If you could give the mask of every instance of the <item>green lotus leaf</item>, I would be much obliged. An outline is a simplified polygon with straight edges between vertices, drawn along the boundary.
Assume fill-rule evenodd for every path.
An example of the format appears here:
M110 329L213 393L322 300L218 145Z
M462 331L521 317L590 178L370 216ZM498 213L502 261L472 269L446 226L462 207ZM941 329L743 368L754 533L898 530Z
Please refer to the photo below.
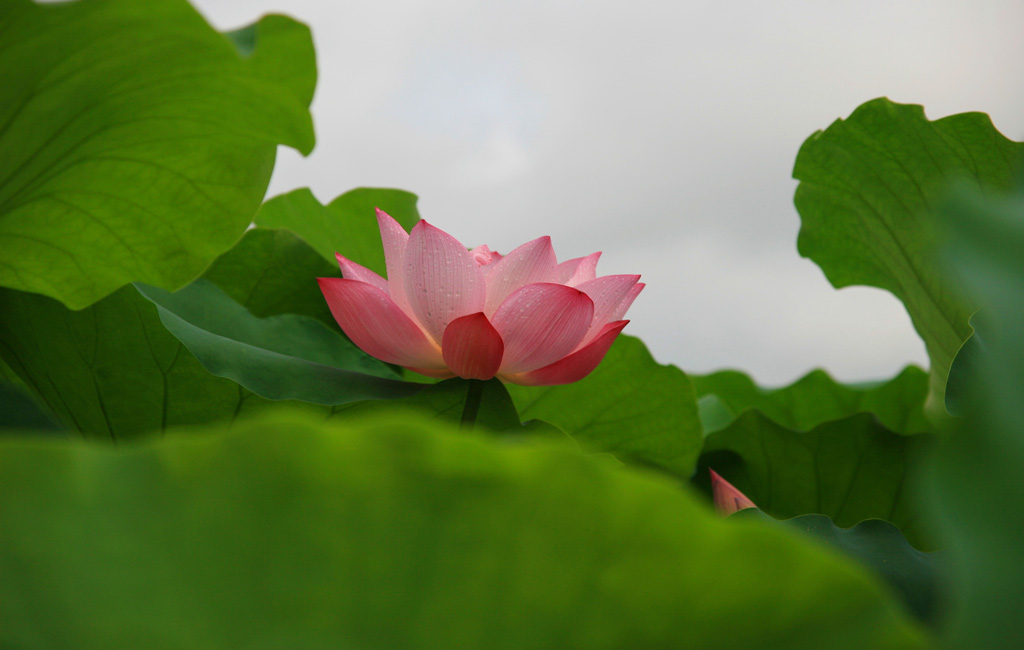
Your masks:
M621 334L596 370L579 382L567 385L534 387L507 385L522 420L538 419L553 424L592 451L612 453L621 460L653 465L686 478L692 474L702 443L702 434L693 384L685 373L675 366L657 364L641 340Z
M914 478L934 440L926 435L906 436L893 433L870 414L864 413L824 423L806 431L790 430L757 411L746 411L730 426L707 436L697 475L698 482L703 483L708 467L715 470L766 512L777 518L789 518L806 514L823 514L832 518L838 526L850 527L866 519L882 519L894 523L914 545L926 549L934 546L921 515L921 497L914 488Z
M335 422L281 415L238 424L227 436L202 428L127 450L0 439L0 646L26 648L390 648L594 649L678 647L719 650L760 648L888 650L922 648L926 640L880 583L861 567L779 526L720 519L671 479L611 467L571 451L467 436L414 416Z
M9 0L0 5L4 44L0 53L0 225L0 286L48 295L75 309L84 308L134 280L175 290L199 275L213 259L232 246L250 223L264 195L279 143L308 154L314 142L309 106L317 76L309 28L282 16L268 16L244 32L250 46L240 52L231 40L213 30L185 0L106 0L39 4L26 0Z
M995 129L987 115L968 112L929 122L921 106L897 104L883 98L864 103L848 117L809 137L800 149L792 175L800 181L794 200L802 221L798 242L799 253L817 263L834 286L867 285L888 290L904 303L915 327L926 344L931 364L931 383L927 411L932 418L944 415L943 398L947 375L954 356L971 333L968 321L975 308L957 273L945 268L938 256L940 229L936 214L946 200L950 183L956 179L989 192L1009 187L1017 161L1024 152L1024 144L1008 140Z
M901 433L916 433L930 430L922 409L928 388L928 374L915 366L908 366L890 381L851 385L838 383L822 370L814 370L785 388L767 389L757 386L750 377L741 372L728 370L701 376L691 376L697 392L705 435L728 428L742 412L756 409L777 424L793 430L806 431L826 422L845 418L858 413L873 413L888 429Z

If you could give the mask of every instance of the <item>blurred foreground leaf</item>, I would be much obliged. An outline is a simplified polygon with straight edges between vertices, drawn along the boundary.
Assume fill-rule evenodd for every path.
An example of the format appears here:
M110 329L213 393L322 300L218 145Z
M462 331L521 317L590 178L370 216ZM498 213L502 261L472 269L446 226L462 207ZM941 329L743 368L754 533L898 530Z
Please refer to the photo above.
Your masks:
M800 254L816 262L834 286L869 285L888 290L904 303L915 327L928 348L932 376L928 409L931 414L944 413L942 406L947 374L955 354L970 334L968 319L974 309L955 272L942 268L936 248L940 236L935 213L945 199L951 181L961 179L985 190L1007 189L1024 146L1002 136L983 113L964 113L929 122L921 106L896 104L886 99L875 99L860 106L845 120L839 120L808 138L800 149L792 175L800 181L794 200L802 221L798 242Z
M640 339L621 334L596 370L581 381L568 385L533 387L507 385L522 420L538 419L553 424L593 451L609 452L624 460L638 461L668 470L684 478L692 474L702 443L702 434L693 385L687 375L675 366L657 364Z
M213 30L184 0L109 0L38 4L27 0L9 0L0 5L4 44L0 55L0 213L0 286L49 295L76 309L84 308L129 282L140 281L174 290L199 275L212 259L230 247L250 223L265 192L279 143L309 153L314 141L309 108L316 77L313 48L308 28L282 16L268 16L244 32L248 46L242 56L227 38Z
M889 522L871 518L849 528L841 528L825 515L812 514L799 516L780 522L804 533L824 544L857 560L873 571L899 594L911 612L924 622L936 625L942 612L939 590L939 575L944 568L945 554L940 552L926 553L913 548L897 528ZM747 508L732 515L739 519L752 518L772 520L757 508Z
M414 419L390 418L331 424L295 417L273 417L237 426L229 436L211 436L206 430L120 451L77 444L0 440L0 646L24 648L424 648L690 648L887 649L924 647L924 639L877 582L861 569L783 530L754 522L722 521L669 480L615 469L568 451L509 445L454 434Z
M936 457L931 478L934 489L933 517L949 541L954 580L951 589L953 605L949 618L947 648L1016 649L1024 647L1024 619L1020 615L1020 606L1024 601L1024 564L1021 560L1024 535L1024 492L1021 488L1021 469L1024 463L1024 266L1024 187L1012 196L986 198L964 190L949 211L952 228L948 257L978 298L986 325L985 347L970 368L966 394L961 403L964 416L961 425Z

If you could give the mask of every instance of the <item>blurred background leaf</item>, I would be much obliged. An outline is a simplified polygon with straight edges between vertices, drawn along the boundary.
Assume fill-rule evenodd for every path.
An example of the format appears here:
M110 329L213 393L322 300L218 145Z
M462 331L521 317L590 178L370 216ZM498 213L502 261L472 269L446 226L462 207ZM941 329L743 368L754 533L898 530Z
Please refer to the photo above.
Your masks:
M800 149L792 175L800 181L794 200L803 221L798 240L799 253L817 263L834 286L867 285L888 290L903 302L929 353L932 377L927 411L932 418L944 415L943 400L946 379L952 359L970 334L968 318L975 309L956 272L943 267L936 253L939 236L936 213L947 193L950 182L959 179L988 191L1009 188L1015 162L1024 150L1024 145L1007 139L997 131L986 114L964 113L929 122L921 106L897 104L881 97L863 104L849 116L810 136Z
M413 416L332 423L281 415L237 425L228 436L203 428L121 451L74 443L54 444L8 439L0 442L0 640L6 647L89 648L129 647L392 648L621 648L626 647L872 649L922 648L926 641L882 587L863 569L782 529L753 522L723 521L668 479L614 468L572 452L457 435Z
M316 80L314 53L308 28L287 18L269 15L249 30L251 45L243 56L183 0L76 2L39 4L25 0L14 0L3 4L4 47L0 54L4 90L0 105L0 286L48 295L75 309L86 307L131 281L140 281L170 289L184 285L233 244L251 221L265 193L279 143L308 154L315 142L308 108Z

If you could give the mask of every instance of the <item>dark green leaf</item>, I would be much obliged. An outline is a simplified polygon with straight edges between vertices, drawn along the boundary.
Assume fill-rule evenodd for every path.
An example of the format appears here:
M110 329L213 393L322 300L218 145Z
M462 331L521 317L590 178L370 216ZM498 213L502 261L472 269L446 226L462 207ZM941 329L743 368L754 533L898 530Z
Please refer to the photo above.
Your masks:
M576 383L559 386L532 387L509 385L509 390L523 420L536 418L550 423L566 432L584 446L595 451L613 453L622 460L638 461L666 469L682 477L690 477L700 451L702 435L693 385L686 374L676 367L657 364L640 340L621 334L602 363L591 375Z
M375 649L632 648L872 650L922 648L925 640L870 573L790 532L758 522L722 521L671 480L612 468L569 451L506 444L448 432L444 427L409 417L326 423L298 417L279 417L250 422L221 437L201 431L121 452L82 445L0 441L0 646L26 648L350 648Z
M43 408L33 397L26 386L20 381L11 381L6 375L8 371L5 367L4 372L0 372L0 433L6 433L13 430L24 432L31 430L46 434L63 435L67 432L59 426L52 415Z
M428 386L411 396L389 401L373 400L344 405L336 408L334 413L347 417L394 412L397 408L419 411L425 419L441 421L453 426L461 426L469 389L468 380L453 378ZM537 419L522 423L506 387L500 380L492 379L484 383L478 413L471 429L511 435L538 436L561 441L571 441L564 432L549 423Z
M947 373L954 356L971 332L967 320L974 310L956 275L942 268L935 251L939 236L935 213L945 199L950 180L963 179L987 190L1008 187L1014 166L1024 147L1001 136L984 113L964 113L929 122L920 106L898 104L880 98L860 106L850 117L812 135L801 147L793 173L800 183L794 200L803 220L798 242L800 254L817 262L834 286L869 285L889 290L904 303L929 352L932 376L928 413L941 414Z
M422 390L410 396L387 402L377 400L354 403L335 410L346 417L361 416L368 414L390 412L397 408L419 411L425 419L442 421L450 425L458 426L462 420L469 390L469 381L459 378L453 378L431 385L424 386ZM521 425L515 408L501 380L493 379L484 383L479 408L474 426L497 432L518 429Z
M929 547L927 533L920 518L920 500L912 488L914 471L920 464L922 455L932 444L931 436L902 436L888 430L869 414L858 414L842 420L827 422L807 431L789 430L756 411L746 411L730 427L707 436L698 477L703 478L706 466L714 469L766 512L780 519L813 513L829 515L839 526L850 527L865 519L878 518L893 522L918 547Z
M208 281L202 279L173 294L154 287L137 285L141 294L156 304L163 325L189 349L210 373L233 380L254 393L273 400L292 399L326 406L367 399L389 399L411 395L421 389L420 385L400 381L398 374L385 364L367 355L338 333L319 321L308 317L290 314L258 319Z
M274 198L263 205L255 221L260 227L288 229L297 234L332 265L336 264L335 254L338 253L386 277L383 249L374 209L378 207L394 217L408 232L420 218L416 208L417 196L401 190L389 189L358 188L340 195L327 206L321 205L308 189L300 189Z
M3 3L3 47L0 51L0 265L0 285L49 295L76 309L88 306L126 283L138 280L174 290L194 278L218 255L230 247L250 223L265 192L279 142L308 154L314 143L309 107L315 81L315 64L309 29L279 15L266 17L252 29L255 50L243 59L225 36L216 32L183 0L115 0L38 4L24 0Z
M967 397L969 390L968 384L987 352L985 343L986 337L986 331L989 325L981 314L977 313L972 316L970 321L973 331L972 335L966 340L954 359L950 368L945 396L945 406L950 415L959 416L964 414Z
M229 251L216 260L202 277L215 284L235 301L259 318L284 314L295 314L314 317L336 329L336 324L316 281L316 277L337 277L338 265L326 262L302 240L289 231L257 228L247 231L244 237Z
M985 336L985 352L970 365L966 396L962 401L962 425L937 454L931 478L934 489L933 518L949 542L954 580L950 588L952 600L946 647L1015 650L1024 646L1024 619L1020 615L1020 605L1024 600L1024 566L1021 562L1021 541L1024 535L1024 492L1021 488L1021 469L1024 465L1024 337L1024 217L1024 186L1013 197L984 197L965 193L948 209L952 226L948 257L979 300Z
M915 433L929 430L922 408L928 389L928 375L919 368L910 365L892 380L870 384L846 385L838 383L822 370L815 370L783 389L761 389L745 374L735 371L722 371L702 376L691 376L699 399L701 417L706 435L727 428L742 413L754 408L779 425L793 430L806 431L826 422L841 419L863 412L874 414L884 426L899 433Z
M212 376L161 324L156 307L128 285L82 311L71 311L55 300L38 295L0 288L0 356L68 428L97 439L122 440L174 426L232 419L241 413L266 406L267 402L228 380Z
M898 593L911 612L920 619L931 624L937 623L940 612L939 575L944 567L944 554L939 552L927 553L916 550L907 541L898 528L888 522L877 519L869 519L849 528L839 528L825 515L804 515L781 522L805 533L830 547L855 559L876 573ZM755 518L774 521L758 509L749 508L734 514L737 519Z

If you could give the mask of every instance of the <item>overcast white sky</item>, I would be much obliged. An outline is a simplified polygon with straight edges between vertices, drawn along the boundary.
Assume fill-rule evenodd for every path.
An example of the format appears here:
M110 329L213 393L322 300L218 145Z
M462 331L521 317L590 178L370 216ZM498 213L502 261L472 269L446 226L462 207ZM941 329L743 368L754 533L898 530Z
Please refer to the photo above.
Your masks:
M543 234L551 235L560 260L603 250L599 273L640 273L648 286L630 311L627 333L643 338L657 359L697 373L728 367L744 369L765 385L786 383L819 366L848 381L889 377L910 361L927 365L925 352L901 304L880 289L832 289L816 265L796 254L797 217L790 170L804 138L876 96L925 106L930 119L974 109L988 113L1005 136L1024 140L1024 2L1020 0L858 0L605 1L527 0L508 2L457 0L199 0L194 3L219 30L240 27L268 12L285 13L312 26L318 54L319 80L313 110L319 143L310 158L282 150L269 195L307 186L324 202L356 186L399 187L419 194L421 215L470 246L485 243L502 252Z

